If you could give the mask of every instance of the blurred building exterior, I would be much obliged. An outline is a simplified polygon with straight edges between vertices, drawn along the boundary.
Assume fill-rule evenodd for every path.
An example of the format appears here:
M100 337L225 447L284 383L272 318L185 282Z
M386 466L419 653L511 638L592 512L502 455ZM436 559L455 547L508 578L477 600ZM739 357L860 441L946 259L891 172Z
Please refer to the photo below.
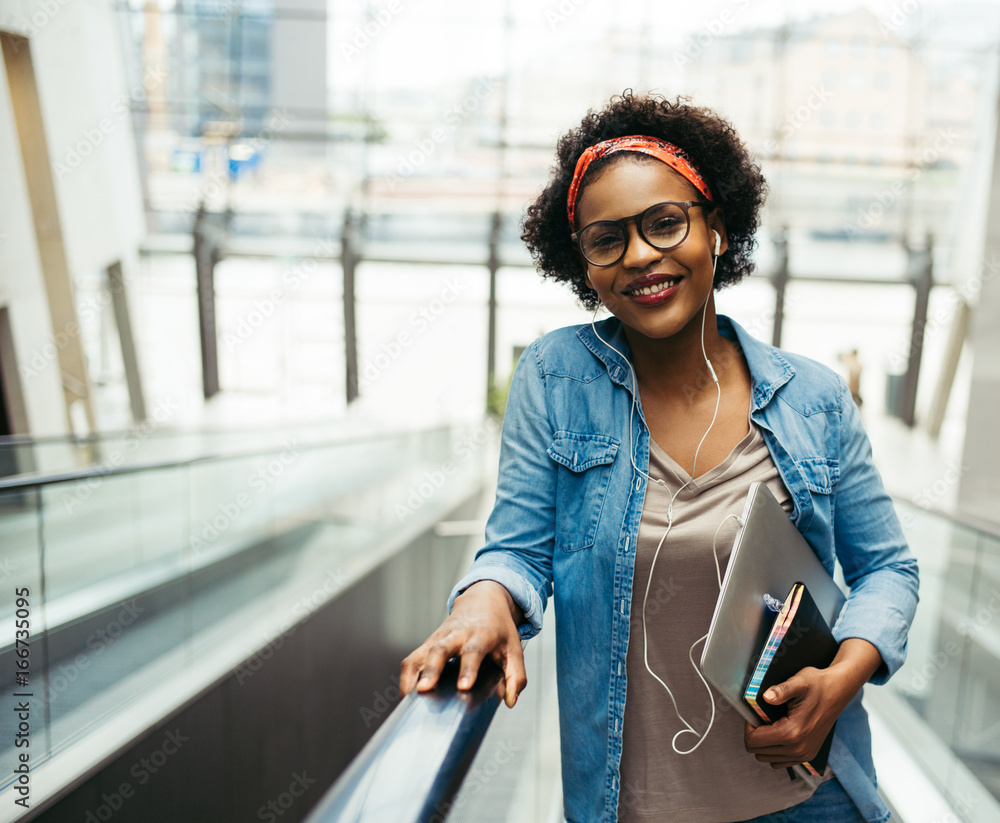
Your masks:
M886 29L871 11L858 9L836 16L790 24L777 29L752 30L718 39L705 47L704 57L691 63L692 82L738 124L739 132L780 181L779 200L771 203L769 219L776 224L854 239L905 234L922 241L927 234L944 235L944 219L958 193L958 171L969 161L977 128L984 113L983 94L969 79L968 64L942 60L931 49L903 41L898 34ZM875 197L861 198L855 188L883 182ZM826 194L821 200L809 194L818 185Z

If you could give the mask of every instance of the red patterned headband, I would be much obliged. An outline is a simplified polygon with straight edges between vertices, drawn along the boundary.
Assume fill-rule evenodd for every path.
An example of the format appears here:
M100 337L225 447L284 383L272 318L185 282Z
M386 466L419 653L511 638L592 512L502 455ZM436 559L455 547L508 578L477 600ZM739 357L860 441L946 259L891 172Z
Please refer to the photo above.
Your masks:
M688 155L680 148L666 141L656 138L636 135L619 137L604 141L586 149L577 162L567 198L567 207L570 226L574 225L576 201L582 180L592 162L608 155L624 151L638 152L657 158L679 173L692 183L709 201L714 201L710 190Z

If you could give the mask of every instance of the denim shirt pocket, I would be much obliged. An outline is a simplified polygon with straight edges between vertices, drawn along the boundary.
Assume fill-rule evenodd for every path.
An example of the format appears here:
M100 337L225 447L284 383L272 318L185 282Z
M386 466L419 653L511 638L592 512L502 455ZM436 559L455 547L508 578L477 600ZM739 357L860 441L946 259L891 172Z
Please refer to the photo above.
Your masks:
M815 524L815 517L819 517L819 523L830 524L832 520L833 492L839 477L839 465L837 461L819 457L795 460L795 466L805 490L793 495L796 499L799 512L796 525L803 534L811 531Z
M833 488L839 478L839 465L837 461L819 457L796 460L796 465L803 479L807 489L814 494L823 494L828 495L833 493Z
M557 431L546 453L559 465L556 498L556 547L563 551L574 552L593 546L611 477L612 466L619 448L619 441L606 435Z

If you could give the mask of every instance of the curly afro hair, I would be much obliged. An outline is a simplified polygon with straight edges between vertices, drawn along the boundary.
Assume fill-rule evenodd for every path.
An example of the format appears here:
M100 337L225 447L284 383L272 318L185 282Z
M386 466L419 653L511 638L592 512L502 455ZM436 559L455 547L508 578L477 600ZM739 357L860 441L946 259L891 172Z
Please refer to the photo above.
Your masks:
M567 196L578 158L588 147L617 136L642 135L665 139L685 150L698 167L724 217L729 249L718 260L714 284L716 289L737 283L753 271L752 253L756 245L755 233L759 225L759 211L766 194L766 181L731 124L708 108L689 105L688 98L680 97L673 101L657 96L635 96L628 91L613 98L607 108L599 112L589 111L579 127L565 134L558 143L556 161L549 184L528 208L521 234L542 276L569 283L583 305L592 311L599 304L596 294L585 282L586 269L570 236L573 231L567 216ZM608 157L591 165L583 182L608 164Z

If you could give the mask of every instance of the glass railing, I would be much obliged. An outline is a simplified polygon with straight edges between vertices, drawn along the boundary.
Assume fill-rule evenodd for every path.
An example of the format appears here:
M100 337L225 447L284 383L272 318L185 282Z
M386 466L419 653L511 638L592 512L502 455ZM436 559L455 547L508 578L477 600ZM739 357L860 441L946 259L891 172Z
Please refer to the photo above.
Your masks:
M81 435L57 435L40 437L18 436L0 437L0 478L29 475L40 478L59 472L68 472L93 467L109 470L150 463L225 454L235 451L258 451L291 442L304 447L319 443L346 442L377 434L373 427L358 419L328 420L243 429L231 427L223 429L177 429L176 408L164 401L150 409L148 419L125 430Z
M946 797L958 819L966 821L1000 820L1000 563L1000 527L925 509L900 500L896 505L909 543L920 565L920 603L909 636L907 661L885 689L866 689L866 700L924 773L921 779L932 783Z
M182 701L256 652L267 637L285 632L378 558L378 548L437 511L446 511L481 486L484 451L469 450L469 430L441 428L312 443L280 442L230 453L129 466L88 467L45 478L0 479L0 692L29 703L31 768L36 770L69 751L96 762L172 702ZM16 786L18 717L9 711L0 718L0 797L10 806Z

